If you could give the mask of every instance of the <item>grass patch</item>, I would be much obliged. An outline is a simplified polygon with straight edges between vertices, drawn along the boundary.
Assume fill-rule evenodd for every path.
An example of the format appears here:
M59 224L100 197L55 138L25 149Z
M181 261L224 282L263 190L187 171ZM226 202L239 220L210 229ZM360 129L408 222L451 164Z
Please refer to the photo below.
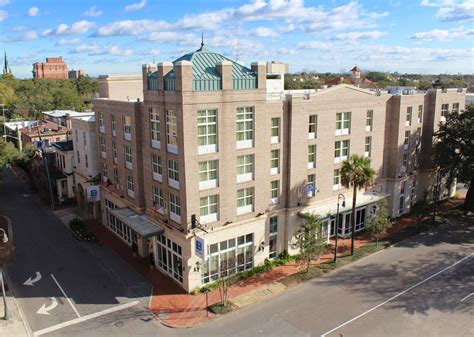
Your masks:
M220 315L226 314L230 312L231 312L237 308L231 301L227 301L226 305L222 305L221 303L217 303L208 307L209 310L215 314Z

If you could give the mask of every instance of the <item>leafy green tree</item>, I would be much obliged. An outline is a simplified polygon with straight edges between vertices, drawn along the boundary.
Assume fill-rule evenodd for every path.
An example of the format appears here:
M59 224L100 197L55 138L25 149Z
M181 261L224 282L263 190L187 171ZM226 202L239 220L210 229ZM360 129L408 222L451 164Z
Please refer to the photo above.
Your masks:
M14 164L14 163L23 159L23 153L17 149L13 143L9 142L5 142L4 140L0 140L0 167L5 165L8 164Z
M383 199L377 203L377 210L375 214L371 216L368 220L368 225L366 229L372 239L376 239L376 246L380 238L385 234L386 230L390 227L392 223L388 215L387 207L387 203L386 199Z
M355 224L357 194L357 190L369 186L373 181L376 172L370 166L370 159L366 157L354 154L350 156L349 160L345 160L342 165L341 172L341 180L343 185L347 188L353 187L353 201L352 206L351 229L351 256L354 252Z
M311 214L303 214L304 219L299 231L295 234L293 244L292 242L292 247L299 250L301 259L306 265L306 271L308 272L312 260L320 256L324 253L328 246L322 231L322 222L319 216Z
M464 183L468 186L468 190L464 204L464 208L470 211L474 211L474 117L474 105L469 105L466 110L460 113L452 112L446 116L446 121L440 125L439 129L435 134L435 163L439 168L440 173L447 177L447 186L450 186L456 180Z

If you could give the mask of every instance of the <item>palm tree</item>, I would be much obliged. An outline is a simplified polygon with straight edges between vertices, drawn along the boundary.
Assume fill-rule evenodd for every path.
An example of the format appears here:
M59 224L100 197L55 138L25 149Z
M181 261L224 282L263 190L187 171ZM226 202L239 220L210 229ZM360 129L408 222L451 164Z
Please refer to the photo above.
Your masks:
M352 206L351 229L351 255L355 254L354 253L355 221L356 212L357 190L371 185L375 175L375 171L370 166L370 159L366 157L355 154L351 155L349 160L345 160L342 165L341 174L341 181L343 186L347 188L353 187L353 202Z

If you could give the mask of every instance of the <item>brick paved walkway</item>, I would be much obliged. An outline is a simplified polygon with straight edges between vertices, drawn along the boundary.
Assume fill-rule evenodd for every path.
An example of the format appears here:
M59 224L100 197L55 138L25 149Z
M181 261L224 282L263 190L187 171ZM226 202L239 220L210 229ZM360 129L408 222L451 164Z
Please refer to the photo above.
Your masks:
M90 230L95 233L104 244L114 249L121 258L131 265L134 269L145 277L153 286L153 294L150 304L150 308L163 324L173 327L184 328L196 326L215 316L206 310L205 294L193 295L187 294L180 287L159 271L151 270L147 258L133 257L129 247L104 226L98 224L90 225ZM229 299L237 297L265 287L299 271L304 267L296 262L292 262L263 273L256 275L232 285L229 290ZM397 220L387 233L393 233L420 221L416 216L408 216ZM370 240L365 233L356 236L355 243L356 248L366 245ZM350 250L350 238L338 240L339 248L339 254ZM219 293L217 289L208 294L209 298L209 306L219 302ZM447 201L439 208L444 209L451 208L460 204L462 200ZM316 264L332 260L333 252L328 252L318 261L313 262Z

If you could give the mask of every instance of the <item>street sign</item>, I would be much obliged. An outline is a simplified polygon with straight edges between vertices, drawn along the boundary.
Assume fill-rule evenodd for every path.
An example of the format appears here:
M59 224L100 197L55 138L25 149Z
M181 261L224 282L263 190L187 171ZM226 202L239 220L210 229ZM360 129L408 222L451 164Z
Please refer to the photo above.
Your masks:
M96 186L88 186L87 189L87 200L90 202L96 201L100 201L100 189L99 185L94 185Z

